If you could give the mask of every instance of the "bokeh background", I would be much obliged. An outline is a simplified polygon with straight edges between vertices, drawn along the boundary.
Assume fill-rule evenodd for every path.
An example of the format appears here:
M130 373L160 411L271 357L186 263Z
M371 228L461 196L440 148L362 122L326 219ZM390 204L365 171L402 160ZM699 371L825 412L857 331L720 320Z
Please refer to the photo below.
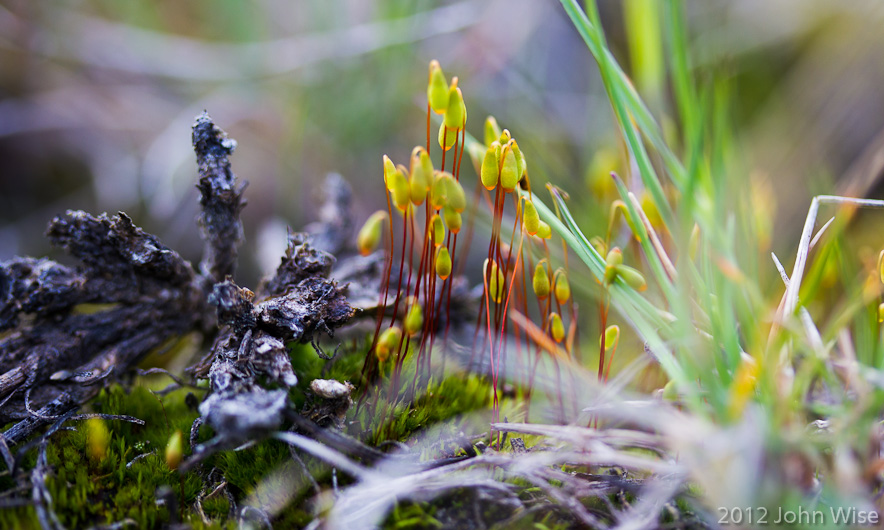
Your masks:
M49 218L68 209L129 213L136 222L191 259L198 259L196 170L190 143L190 124L203 108L240 144L232 160L236 173L249 182L245 220L247 242L238 279L248 286L277 262L287 224L297 228L314 219L321 180L328 172L339 172L356 188L355 217L361 220L384 203L380 172L382 154L404 161L414 145L423 143L426 70L429 59L439 59L448 75L458 75L471 114L467 129L480 136L483 117L490 113L515 134L530 161L533 182L553 181L570 193L576 210L588 219L606 214L593 185L599 173L622 166L622 150L594 61L559 5L551 0L513 0L434 2L419 0L197 0L186 2L163 0L3 0L0 4L0 260L19 254L57 256L41 236ZM727 87L735 163L729 178L767 184L758 207L775 211L772 248L793 249L811 194L826 192L878 196L884 155L884 3L878 1L806 0L687 1L691 47L698 78ZM667 128L678 126L665 118L670 104L661 49L630 43L654 42L653 35L629 35L642 25L624 21L641 15L643 0L600 2L602 15L612 48Z

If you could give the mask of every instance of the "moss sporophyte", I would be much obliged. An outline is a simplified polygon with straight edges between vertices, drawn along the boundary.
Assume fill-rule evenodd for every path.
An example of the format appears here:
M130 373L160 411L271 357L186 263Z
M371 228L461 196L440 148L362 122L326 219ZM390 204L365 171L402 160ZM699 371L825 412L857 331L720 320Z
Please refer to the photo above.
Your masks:
M485 354L492 385L492 421L499 421L499 384L508 351L515 350L522 358L514 361L537 368L536 360L545 352L556 358L561 343L570 359L579 349L577 329L578 309L571 296L567 258L568 244L562 239L563 262L555 266L549 243L553 233L548 219L541 219L531 187L528 160L511 131L501 128L494 116L485 118L482 145L466 132L467 106L457 76L449 84L440 64L434 60L428 68L425 144L413 147L408 164L398 164L385 154L382 159L382 176L387 193L387 211L373 213L359 232L358 247L364 255L374 250L383 238L381 234L386 220L394 220L393 211L400 213L391 224L385 246L386 258L372 346L365 360L364 374L369 380L383 374L391 380L390 399L395 402L406 359L414 355L416 365L425 368L415 372L413 385L428 373L437 338L441 340L440 354L447 355L450 328L452 285L456 278L482 276L482 298L470 355ZM473 236L478 206L489 209L491 224L482 270L466 271L470 248L458 249L458 236L466 229L466 247L479 247ZM645 288L639 272L622 264L622 256L606 275L609 284L619 276L636 289ZM468 200L462 163L464 153L468 151L476 177ZM599 374L605 373L615 349L601 337ZM529 328L511 324L511 314L529 315L538 323ZM529 401L533 379L532 372L519 382ZM433 115L441 116L434 143L431 137ZM605 321L608 309L604 304L600 310ZM533 350L533 363L523 345ZM611 353L605 366L605 350ZM539 338L537 330L550 340Z

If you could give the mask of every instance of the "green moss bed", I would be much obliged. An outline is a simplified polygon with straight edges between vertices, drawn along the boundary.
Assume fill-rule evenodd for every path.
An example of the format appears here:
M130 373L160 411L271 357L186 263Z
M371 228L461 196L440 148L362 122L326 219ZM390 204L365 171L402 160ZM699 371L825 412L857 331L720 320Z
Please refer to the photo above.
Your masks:
M186 441L206 389L199 387L181 388L165 394L159 391L171 382L167 376L135 377L130 387L117 384L103 390L82 412L133 416L146 422L142 425L116 420L92 419L72 422L51 437L46 451L49 468L46 484L58 522L71 529L114 525L137 528L159 528L178 522L194 528L239 528L239 517L232 517L227 494L208 495L203 477L211 470L224 481L238 506L254 498L263 504L280 503L270 522L277 528L299 528L310 524L330 501L335 487L344 488L351 480L315 458L303 457L304 468L295 465L287 445L277 440L265 440L246 447L211 455L199 468L182 475L168 466L164 449L176 430L184 434L185 456L191 452ZM459 436L476 441L488 426L491 385L483 378L450 368L444 377L431 378L415 395L407 396L411 385L404 385L395 409L390 409L388 391L368 392L360 406L351 407L345 422L349 433L376 447L388 447L391 442L417 445L428 430L434 437ZM566 515L548 511L521 514L510 507L488 503L478 507L471 492L454 490L429 502L400 502L386 517L384 528L433 528L462 526L530 528L567 528L572 520ZM290 352L299 383L291 392L291 401L298 410L310 405L309 381L319 377L359 381L365 349L361 348L340 355L328 366L308 347L297 346ZM40 528L35 507L24 505L0 510L0 528ZM37 446L29 448L17 465L32 470L37 460ZM0 491L9 493L17 487L7 469L0 474ZM211 429L203 425L196 441L203 442L212 437ZM406 366L401 377L407 382L414 376L414 366ZM463 454L466 449L455 446L441 449L451 455ZM526 498L536 494L526 485L518 485ZM283 499L261 498L285 490ZM385 389L386 377L371 387ZM202 515L195 504L202 491ZM363 389L358 389L353 398L358 403ZM504 400L503 409L516 406ZM428 450L425 458L434 458Z

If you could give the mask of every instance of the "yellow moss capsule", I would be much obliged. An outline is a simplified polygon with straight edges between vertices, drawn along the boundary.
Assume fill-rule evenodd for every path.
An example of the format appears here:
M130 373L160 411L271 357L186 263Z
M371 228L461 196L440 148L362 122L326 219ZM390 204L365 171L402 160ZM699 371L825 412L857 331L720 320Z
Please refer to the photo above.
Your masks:
M884 283L884 250L883 250L879 253L878 262L878 266L879 278L882 283Z
M561 318L557 312L551 312L549 319L549 324L550 334L554 340L558 343L562 342L565 336L565 329Z
M588 187L593 195L600 199L616 195L616 187L613 179L610 174L619 169L619 162L616 151L606 148L600 148L594 155L587 169L585 180Z
M551 229L550 225L540 219L538 230L536 236L542 239L550 239L552 235Z
M600 256L607 256L607 247L605 242L600 236L595 236L590 239L590 243L592 246Z
M444 281L446 279L450 276L452 269L452 263L448 249L444 246L440 246L436 251L435 262L435 270L438 277Z
M382 332L378 339L378 342L375 349L375 354L380 362L384 362L389 359L390 355L394 352L398 351L402 336L402 330L397 326L392 326Z
M554 294L559 304L564 304L570 299L571 293L570 287L566 271L561 267L556 270L554 277Z
M420 205L424 202L429 191L433 176L433 170L432 163L428 154L422 146L416 146L412 153L411 162L409 171L410 177L410 181L411 201L416 205Z
M463 212L466 207L466 198L464 190L459 181L454 178L451 174L446 172L442 174L445 176L446 194L448 198L447 206L459 213Z
M777 208L777 194L773 188L770 178L757 172L751 172L749 182L749 202L752 206L750 221L755 233L758 250L766 250L770 246L774 230L774 219Z
M446 151L453 147L457 140L458 131L454 129L447 128L443 122L440 126L438 137L439 146Z
M692 261L695 260L698 252L700 236L700 232L699 225L695 223L692 230L689 241L688 250L689 256ZM882 281L884 281L884 276L882 276Z
M520 180L526 178L527 178L527 164L524 152L520 151L518 152L520 164Z
M483 269L488 279L488 295L491 300L498 304L502 302L505 280L504 274L493 260L486 259Z
M431 190L430 201L431 206L437 211L442 209L442 207L446 205L448 201L448 187L445 182L445 175L449 174L437 171L435 174Z
M512 149L516 162L518 179L521 179L525 171L524 162L524 157L515 139L512 139L510 143L512 147Z
M616 267L617 276L621 277L630 287L639 291L644 291L647 287L646 281L641 273L637 270L631 267L621 264Z
M388 183L394 204L400 211L404 212L410 203L411 199L411 189L408 181L405 175L404 167L398 169L389 176Z
M415 301L411 306L404 320L404 330L411 338L421 331L424 321L422 309L419 303Z
M99 461L105 458L110 441L111 435L103 419L99 418L90 418L86 424L88 456L93 460Z
M878 317L878 322L880 323L884 322L884 303L880 303L878 307L878 313L877 311Z
M489 191L494 189L498 184L500 168L498 159L500 148L500 144L496 142L492 142L489 146L484 157L480 171L480 175L483 186Z
M533 290L538 299L543 300L549 296L551 289L549 275L546 265L546 260L544 259L538 263L535 269L533 277Z
M486 146L490 146L494 141L498 140L502 132L496 120L493 116L488 116L486 119L484 129L484 142Z
M466 121L467 114L461 90L457 86L457 78L454 77L449 92L449 99L443 122L445 126L451 129L462 129Z
M361 255L366 256L372 253L376 248L380 240L381 236L383 222L388 219L388 215L386 211L379 210L372 214L366 221L358 233L357 238L357 247Z
M640 204L651 225L656 229L660 229L663 225L663 221L656 204L651 194L646 189L642 194Z
M390 181L393 174L397 171L395 165L387 155L383 155L383 170L384 182L387 189L392 191L391 183Z
M662 393L662 398L667 401L673 402L677 402L679 399L679 395L677 387L674 380L670 380L664 387Z
M183 436L181 430L176 430L169 439L169 440L165 449L165 459L168 467L173 470L177 470L183 458Z
M538 233L540 220L539 215L532 201L526 200L523 209L523 224L525 229L529 235L535 235Z
M431 220L431 225L433 241L436 247L440 246L443 242L445 237L445 229L443 225L442 219L438 214L434 214Z
M503 159L501 168L499 181L502 188L505 192L510 192L514 190L520 178L519 169L516 157L512 149L512 145L507 145L503 150Z
M437 60L432 60L429 65L429 77L427 93L429 103L434 112L441 114L445 113L449 102L449 86L440 65Z
M607 327L604 334L605 344L605 351L611 350L611 349L616 347L619 342L620 330L619 326L615 325L612 325ZM601 345L601 336L600 338L600 347Z
M605 279L606 284L611 284L616 279L617 273L616 267L622 264L623 260L621 250L617 247L615 247L609 251L606 258Z
M462 226L462 215L448 205L442 209L445 224L453 234L458 234Z

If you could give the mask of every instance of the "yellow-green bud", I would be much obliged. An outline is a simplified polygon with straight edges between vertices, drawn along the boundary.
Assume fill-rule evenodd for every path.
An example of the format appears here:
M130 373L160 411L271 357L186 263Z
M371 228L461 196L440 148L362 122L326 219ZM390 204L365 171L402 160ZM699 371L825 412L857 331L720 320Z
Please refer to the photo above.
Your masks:
M381 236L383 222L388 219L388 215L386 211L380 210L374 213L368 218L363 226L358 233L357 238L357 247L361 255L366 256L375 250L380 240Z
M594 154L586 172L585 179L586 183L590 190L596 197L601 198L607 197L616 194L616 188L614 180L611 176L611 172L619 169L619 161L616 152L609 148L602 147Z
M488 295L491 300L498 304L502 302L505 279L504 273L499 268L495 261L486 259L485 262L484 269L485 273L488 278Z
M550 225L544 221L540 219L538 228L537 237L544 239L550 239L552 234Z
M549 319L549 323L550 333L553 339L558 343L562 342L565 336L565 331L562 319L557 312L551 312Z
M165 459L168 467L173 470L177 470L183 458L183 436L181 430L176 430L169 439L169 440L165 449Z
M484 134L484 142L486 146L490 146L494 141L498 140L502 132L496 120L493 116L488 116L485 121Z
M437 247L443 243L445 236L445 229L443 225L442 218L438 214L434 214L431 220L431 226L434 245Z
M446 151L452 148L457 141L457 137L458 133L457 129L451 129L446 127L444 123L440 127L438 137L439 146Z
M644 291L647 287L646 281L641 273L637 270L631 267L621 264L616 267L617 276L621 277L630 287L639 291Z
M691 260L695 260L697 255L699 246L700 238L700 230L699 225L695 223L692 230L689 241L688 250L689 256ZM884 281L884 277L882 277L882 281Z
M449 204L444 207L442 211L445 224L453 234L458 234L462 226L462 218L461 214L454 210Z
M884 250L882 250L879 255L878 262L878 267L879 279L883 284L884 282Z
M408 181L405 175L405 167L400 167L388 177L388 185L393 198L393 202L397 209L404 212L409 205L411 200L411 189Z
M489 146L484 157L480 171L480 175L483 186L489 191L494 189L498 184L500 168L499 167L499 158L500 144L496 142L492 142Z
M607 247L605 242L600 236L595 236L590 239L590 243L592 246L600 256L607 256Z
M449 92L449 99L443 122L445 126L451 129L463 129L467 116L466 110L461 90L457 86L457 78L454 77Z
M435 262L435 270L438 277L444 281L446 279L450 276L452 269L452 263L448 249L444 246L440 246L436 251Z
M391 177L397 170L395 165L387 155L383 155L383 170L384 182L387 189L392 191L392 185L390 181Z
M623 260L622 253L618 247L615 247L609 251L606 258L605 279L606 284L611 284L616 279L617 273L616 267L622 264Z
M411 306L404 320L404 327L405 333L412 337L418 333L419 333L423 326L424 321L422 309L419 303L415 300Z
M437 60L431 60L429 67L429 76L427 94L429 103L434 112L441 114L445 113L449 102L449 88L443 72Z
M559 304L564 304L570 299L571 293L570 287L566 271L561 267L556 270L554 277L554 294Z
M676 384L674 380L670 380L663 388L662 397L665 401L676 402L679 400L679 395L678 390Z
M451 175L446 172L441 172L437 171L435 174L431 190L430 201L431 206L437 211L447 204L448 200L448 187L445 181L445 175Z
M402 332L400 328L396 326L393 326L383 331L379 337L375 350L375 354L380 362L385 362L393 352L398 351L402 336Z
M500 173L500 185L505 192L510 192L514 190L518 183L520 178L518 163L512 148L511 144L504 147L503 156L503 161Z
M616 347L619 341L620 331L619 326L615 325L612 325L607 327L604 334L605 344L605 351L611 350L611 349ZM601 336L600 338L600 347L601 345Z
M640 201L641 207L648 219L648 220L652 226L658 229L663 226L663 222L655 201L649 191L645 190L642 194Z
M86 426L88 445L88 456L93 460L99 461L105 458L110 441L111 435L103 419L99 418L91 418L87 420Z
M498 140L501 145L504 146L510 141L512 137L508 129L503 129L500 136L499 140Z
M519 148L517 143L514 138L511 142L512 149L516 160L518 177L517 182L521 179L525 171L524 161L524 157Z
M433 168L429 155L423 147L417 145L412 153L410 168L410 182L411 200L416 205L421 205L425 200L431 184L433 176Z
M538 233L540 220L539 215L532 201L526 200L523 209L523 224L525 229L529 235L535 235Z
M464 211L466 207L466 198L464 190L459 181L454 178L451 174L446 172L442 176L446 176L445 183L447 189L446 194L448 198L447 206L459 213Z
M538 299L542 300L547 298L549 296L551 289L549 275L546 265L546 260L544 259L537 264L533 277L533 290Z
M880 303L882 304L879 304L877 313L878 315L878 322L880 323L884 322L884 303Z

